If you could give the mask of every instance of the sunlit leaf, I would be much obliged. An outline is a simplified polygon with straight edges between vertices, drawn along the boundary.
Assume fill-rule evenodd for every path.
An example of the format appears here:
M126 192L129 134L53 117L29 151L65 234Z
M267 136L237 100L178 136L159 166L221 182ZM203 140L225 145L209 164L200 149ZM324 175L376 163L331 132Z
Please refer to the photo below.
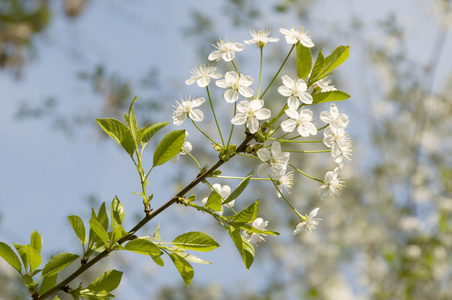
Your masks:
M20 273L21 273L21 263L18 257L11 247L6 244L2 242L0 242L0 256L7 262L15 269Z
M232 226L237 226L239 227L246 223L248 223L252 222L256 219L258 212L259 199L257 201L253 203L253 204L241 211L235 214L228 219L232 220L235 224Z
M112 228L115 228L117 224L121 225L124 219L125 215L124 208L123 206L117 197L115 196L111 203L111 218Z
M113 138L117 143L123 147L130 156L132 156L135 148L132 134L125 124L115 119L95 119L99 124L109 136Z
M87 238L84 224L82 220L79 216L73 215L67 217L73 229L80 241L82 245L86 244L88 242L88 238Z
M237 187L228 197L223 203L224 204L226 204L236 199L244 190L247 186L250 180L254 173L254 170L253 170L243 179Z
M350 98L350 95L342 91L336 90L334 91L325 92L321 93L317 93L312 95L313 99L313 103L311 104L315 104L322 103L336 101L342 101L347 99Z
M207 234L203 232L187 232L175 238L172 242L173 245L179 248L204 252L210 251L220 246L212 237Z
M184 281L187 286L188 287L193 278L194 274L193 268L192 267L189 262L177 254L173 253L168 254L171 259L179 272Z
M40 286L39 293L42 294L48 291L54 287L55 286L58 275L56 272L55 274L54 274L50 276L46 276L44 277Z
M36 250L39 254L41 252L42 244L42 236L35 230L34 230L31 235L30 242L30 246Z
M235 245L241 256L246 268L249 269L251 266L254 260L255 252L254 248L240 233L240 229L232 226L230 226L226 228L232 239Z
M141 139L142 147L144 148L151 138L160 130L166 126L170 122L163 122L165 123L160 123L154 124L144 129L142 133L141 134Z
M45 266L42 272L42 276L52 276L56 274L65 268L70 264L76 259L80 256L70 253L64 252L66 253L62 253L58 254L50 259L49 261Z
M121 280L123 272L118 271L113 269L106 272L92 282L92 283L86 288L93 291L104 291L109 292L117 288Z
M109 241L109 237L106 230L104 228L98 221L94 219L90 219L89 221L90 227L104 243L105 244L107 244Z
M212 190L210 195L209 196L205 205L206 208L209 208L215 211L221 211L222 198L216 190Z
M301 44L297 44L296 48L297 58L297 77L304 80L308 77L311 71L312 65L312 56L310 48L306 47Z
M159 144L156 149L153 158L153 166L161 165L168 161L181 151L181 149L185 140L185 130L176 130L172 131L165 136Z

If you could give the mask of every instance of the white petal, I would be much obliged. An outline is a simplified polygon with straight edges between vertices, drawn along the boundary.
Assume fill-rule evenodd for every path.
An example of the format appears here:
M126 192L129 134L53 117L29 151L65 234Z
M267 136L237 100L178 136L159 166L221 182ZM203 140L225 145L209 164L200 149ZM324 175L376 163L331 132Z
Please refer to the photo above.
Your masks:
M202 111L199 109L194 109L190 111L189 114L190 119L192 119L194 121L202 121L204 119L204 115Z
M258 157L264 162L269 161L271 158L271 154L269 150L265 148L261 148L263 149L259 149L257 152Z
M281 147L279 142L274 142L272 145L271 149L271 153L273 157L277 157L281 152Z
M294 96L290 96L287 103L289 108L293 110L297 110L300 104L300 102L298 98Z
M242 113L247 113L250 109L250 102L246 101L242 101L240 102L239 102L237 106L237 110Z
M247 119L247 115L242 113L237 113L230 122L235 125L240 125L245 123Z
M268 175L271 171L271 166L269 164L265 163L258 167L257 172L260 177L268 177Z
M257 132L259 127L259 123L257 119L255 118L248 118L248 121L246 123L247 128L249 129L250 133L255 133Z
M234 83L238 81L239 79L239 75L234 71L230 71L225 74L225 80L229 83Z
M284 75L283 77L282 75L282 81L284 85L285 86L289 88L293 88L294 86L294 80L289 77L288 75Z
M197 80L197 78L193 76L184 82L188 85L190 85L196 82Z
M201 97L199 98L197 98L192 101L193 108L194 107L198 107L202 105L205 101L205 98Z
M255 99L250 102L250 108L254 111L256 111L260 109L264 106L264 102L263 100Z
M291 132L295 129L297 124L295 120L290 119L281 123L281 127L284 132Z
M253 96L254 93L252 89L246 86L241 86L238 91L239 91L239 93L243 96L248 98Z
M271 111L268 109L264 108L255 112L255 115L258 120L262 120L270 118L271 114Z
M229 89L224 92L223 96L227 103L232 103L236 102L239 96L239 94L236 90L230 89Z
M230 86L230 85L227 81L226 79L219 79L221 80L217 80L215 83L218 87L223 88L229 88Z
M300 99L303 103L308 104L312 104L313 100L312 96L309 93L305 92L300 95Z
M285 112L290 118L295 119L295 120L299 118L299 114L296 110L292 109L286 109Z
M292 90L285 86L281 86L278 88L278 92L282 95L287 97L291 95L292 94Z
M206 87L210 82L210 77L206 76L208 77L203 77L197 80L197 83L199 87Z

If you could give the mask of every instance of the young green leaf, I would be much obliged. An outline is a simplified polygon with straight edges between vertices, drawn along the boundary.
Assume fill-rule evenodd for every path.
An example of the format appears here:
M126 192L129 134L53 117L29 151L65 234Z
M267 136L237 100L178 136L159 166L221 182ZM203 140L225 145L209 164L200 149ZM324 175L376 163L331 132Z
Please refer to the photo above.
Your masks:
M121 272L113 269L106 272L92 282L92 283L86 288L92 291L104 291L109 292L117 288L121 280L123 272Z
M230 226L226 228L232 239L235 245L241 256L246 268L249 269L251 266L254 260L255 252L254 248L240 233L240 229L232 226Z
M322 69L324 64L325 59L322 52L322 48L320 48L319 53L314 64L314 66L311 73L310 79L307 85L308 85L309 88L313 83L317 81L317 78L321 72Z
M39 290L39 294L42 294L48 291L54 287L55 286L58 275L56 272L54 275L44 277Z
M189 262L177 254L175 253L170 253L168 254L171 259L179 272L184 281L187 286L188 287L193 278L194 274L194 273L193 269Z
M157 123L145 128L141 134L141 138L142 148L144 148L151 138L160 130L166 126L170 122L165 122L163 123Z
M279 233L275 231L267 230L261 230L254 227L248 224L244 224L240 226L240 228L249 232L261 234L265 234L275 236L279 235Z
M25 275L22 275L22 278L25 284L28 288L33 288L31 287L35 286L35 283L31 276L27 274L23 274Z
M29 260L27 250L26 252L24 246L19 244L13 243L14 247L15 246L17 253L18 251L19 256L22 261L23 267L24 265L25 272L28 272L29 266Z
M108 226L109 222L107 213L106 209L106 205L105 202L103 202L100 207L97 215L97 219L96 219L103 227L107 232L108 230Z
M112 229L114 229L117 225L121 225L124 219L125 215L124 208L123 206L117 197L115 196L111 203L111 217Z
M205 233L201 232L187 232L175 238L172 242L173 245L177 247L182 249L193 250L197 251L204 252L210 251L220 246L212 237Z
M229 219L233 221L233 223L229 223L232 225L238 227L242 226L244 224L252 222L256 219L258 212L259 199L257 201L253 203L253 204L241 211L235 214L229 218Z
M308 77L311 71L312 65L312 56L310 48L306 47L301 44L297 44L296 48L297 56L297 77L304 80Z
M336 90L334 91L325 92L321 93L317 93L312 95L313 99L313 103L311 104L315 104L322 103L336 101L342 101L347 99L350 98L350 95L342 91Z
M184 252L174 251L172 252L177 252L177 254L186 260L187 260L194 263L203 264L211 264L213 263L203 260L200 258L191 254L189 254Z
M41 252L42 244L42 236L35 230L34 230L31 235L30 242L30 246L40 253Z
M153 158L153 167L164 164L180 152L181 149L185 140L185 130L176 130L172 131L165 136L159 144L156 149Z
M125 250L145 255L150 255L155 262L160 266L163 266L163 261L160 257L163 253L157 245L150 241L146 239L135 239L130 241L122 248Z
M205 207L210 208L215 211L221 211L222 199L218 192L216 190L212 190L211 194L209 196L205 205Z
M244 190L247 186L250 180L254 173L254 170L253 170L243 179L237 187L229 196L223 203L224 204L226 204L236 199Z
M158 241L162 241L162 239L160 235L159 229L160 227L160 223L158 223L154 232L152 240Z
M45 266L42 272L42 276L53 276L65 268L70 264L76 259L80 256L70 253L66 253L62 253L58 254L50 259L49 261Z
M138 143L141 138L140 137L138 133L138 127L134 110L133 111L133 106L134 102L138 99L135 96L129 107L129 113L128 115L124 114L124 116L128 125L134 141L135 147L136 148L138 147Z
M20 273L21 273L21 263L18 257L15 253L10 246L2 242L0 242L0 256L7 262L15 269Z
M82 245L85 245L88 241L88 239L86 235L84 223L80 217L75 215L72 215L67 217L73 229L80 241Z
M87 289L83 289L76 292L77 293L73 292L72 297L76 300L82 300L77 295L89 300L108 300L114 297L112 294L104 291L94 291Z
M329 73L343 63L349 56L349 46L339 46L327 57L323 60L323 55L321 57L321 50L318 57L319 64L315 64L311 77L307 85L310 86L314 83L323 78L329 75ZM320 63L322 60L324 61L320 64Z
M90 227L97 235L103 242L106 245L109 241L109 237L106 230L104 228L98 221L94 219L90 219L89 221Z
M107 134L115 140L118 144L122 146L125 151L131 156L133 155L135 149L133 137L131 131L121 122L115 119L95 119L98 123Z
M32 272L39 267L42 261L42 259L40 253L34 248L29 245L25 245L22 249L28 254L26 256L28 260L28 264L30 268L30 273Z

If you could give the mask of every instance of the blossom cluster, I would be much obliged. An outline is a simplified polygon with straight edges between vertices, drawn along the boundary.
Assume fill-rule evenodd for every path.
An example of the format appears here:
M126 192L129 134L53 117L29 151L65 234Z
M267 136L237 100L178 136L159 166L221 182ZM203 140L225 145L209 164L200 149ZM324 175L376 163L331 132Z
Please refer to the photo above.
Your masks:
M315 104L313 94L338 91L325 76L312 83L306 78L292 78L286 74L280 77L282 85L277 88L278 93L288 99L284 102L282 112L272 119L272 111L266 107L263 97L251 87L255 80L250 76L239 72L234 61L236 53L244 50L246 45L228 40L221 40L214 46L215 50L210 53L207 60L231 62L234 69L222 74L218 73L215 66L206 64L193 68L190 78L186 82L187 86L196 83L199 87L207 89L208 100L213 108L209 87L211 81L215 79L215 85L223 90L222 97L228 103L234 105L235 114L230 121L232 125L231 136L235 126L244 125L247 135L254 135L259 143L251 156L260 159L261 163L257 169L258 176L266 178L274 184L279 198L283 198L300 217L300 222L292 234L302 232L311 233L321 219L315 218L319 208L315 208L309 215L302 215L289 203L284 194L289 194L294 182L294 175L296 171L322 183L318 190L321 199L331 196L339 195L344 183L339 176L339 170L344 166L344 159L351 159L352 143L346 132L349 121L347 114L341 113L333 102L327 111L322 111L319 117L327 125L320 128L316 125L313 111L308 106ZM286 142L293 142L298 139L316 136L323 129L323 144L330 150L333 160L338 166L332 171L327 171L323 179L317 179L301 171L290 163L290 150L283 151L282 146ZM203 97L195 98L189 96L176 103L173 115L174 124L180 126L188 117L196 127L218 147L226 151L229 145L217 143L200 130L195 123L204 120L204 113L198 108L207 100ZM284 36L286 42L294 47L298 45L309 48L315 47L311 37L305 29L287 29L281 28L280 31ZM264 30L257 31L251 30L252 39L243 42L248 45L253 44L262 49L269 43L279 42L279 38L270 37L270 31ZM231 188L227 185L222 186L217 183L209 186L225 200L231 192ZM244 237L252 243L264 241L264 233L243 232ZM263 231L269 222L257 217L251 226ZM192 147L185 144L180 154L188 153ZM299 135L287 140L286 136L294 132ZM280 128L282 132L279 138L272 137ZM222 205L218 215L222 215L226 205ZM234 205L233 201L226 204L230 209ZM217 126L221 136L220 127L213 112ZM271 141L271 145L264 145L266 141ZM206 204L208 198L204 198L202 202ZM263 78L259 78L259 87ZM279 121L279 126L274 125Z

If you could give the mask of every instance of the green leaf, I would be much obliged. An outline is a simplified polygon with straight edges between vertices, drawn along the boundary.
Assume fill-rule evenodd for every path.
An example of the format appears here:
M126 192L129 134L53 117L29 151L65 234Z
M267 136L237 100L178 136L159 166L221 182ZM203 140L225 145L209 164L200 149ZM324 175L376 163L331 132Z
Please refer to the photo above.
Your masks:
M329 73L343 63L349 56L349 46L339 46L327 57L326 57L321 65L317 66L317 70L315 65L310 79L308 85L309 86L319 80L329 75ZM319 57L321 53L320 51Z
M226 228L232 239L235 245L241 256L246 268L249 269L251 266L254 260L255 252L254 248L240 233L240 229L232 226L230 226Z
M28 272L29 266L29 260L27 251L25 250L25 246L21 246L23 245L13 243L14 247L15 246L17 253L18 251L19 256L21 259L25 269L25 272Z
M83 296L81 297L91 300L106 300L110 299L114 297L114 295L104 291L94 291L87 289L83 289L79 291L77 295ZM81 299L76 296L76 295L72 294L72 295L74 298L75 299Z
M92 291L104 291L109 292L117 288L121 280L123 272L121 272L113 269L104 273L99 277L92 282L87 288L88 289Z
M32 272L39 267L42 261L42 259L40 253L35 249L29 245L25 245L23 248L23 249L27 254L28 264L30 267L30 273Z
M160 123L154 124L149 127L145 128L141 134L141 138L142 148L144 148L151 138L160 130L166 126L170 122L163 122L165 123Z
M311 74L310 79L307 85L308 85L309 88L313 83L317 81L317 79L316 79L319 75L321 71L324 64L325 59L322 52L322 48L320 48L320 50L313 67Z
M203 252L208 252L220 246L212 237L205 233L201 232L187 232L175 238L172 242L173 245L177 247L182 249L193 250Z
M159 229L160 227L160 223L158 223L154 232L153 237L152 239L156 241L162 241L162 239L160 235Z
M201 259L201 258L198 257L184 252L174 251L172 252L177 252L178 255L187 260L195 263L204 264L212 264L212 263Z
M117 225L121 225L123 222L125 215L124 208L123 206L117 197L115 196L111 203L111 217L112 229L114 229Z
M70 253L64 252L66 253L62 253L58 254L50 259L49 261L45 266L42 272L42 276L53 276L65 268L70 264L76 259L80 256Z
M254 173L254 170L252 170L240 183L237 187L229 196L223 203L224 204L226 204L236 199L244 190L247 186L250 180Z
M54 275L44 277L39 290L39 294L42 294L48 291L54 287L55 286L58 275L56 272Z
M163 261L160 257L163 253L158 246L151 241L150 241L146 239L138 239L140 238L129 241L123 248L125 250L145 255L150 255L155 262L160 266L163 266Z
M28 288L32 288L35 284L35 283L30 275L26 274L22 275L22 278L25 284Z
M222 198L216 190L212 190L210 195L209 196L205 205L206 208L209 208L215 211L221 211Z
M30 246L36 250L39 254L41 252L42 244L42 236L35 230L34 230L31 235L30 242Z
M233 223L229 223L232 225L238 227L242 226L244 224L252 222L256 219L258 212L259 199L257 201L253 203L253 204L241 211L235 214L229 218L229 219L233 221Z
M279 235L279 233L275 231L267 230L261 230L254 227L248 224L244 224L239 227L242 229L253 233L264 234L275 236Z
M106 205L105 202L103 202L100 207L98 212L96 220L102 225L106 232L107 230L108 232L108 226L109 222L107 213L106 209Z
M79 216L73 215L67 217L73 229L80 241L82 245L86 244L88 241L88 239L86 233L84 224L82 220Z
M187 286L188 287L193 278L194 274L193 268L192 267L189 262L176 253L170 253L168 254L171 259L179 272L184 281Z
M126 152L132 157L135 149L134 140L131 132L126 125L119 121L115 119L96 119L96 120L105 132L111 137L120 145L121 145Z
M321 103L336 101L342 101L347 99L350 98L350 95L342 91L337 90L333 91L326 92L320 93L312 94L313 100L312 104L316 104Z
M138 147L138 143L140 139L140 137L138 131L138 127L135 114L133 109L133 105L134 103L137 99L137 97L134 97L129 107L129 113L128 115L124 114L124 116L126 120L128 125L134 141L135 147L136 148Z
M172 131L165 136L159 144L156 149L153 158L153 167L164 164L180 152L181 149L185 140L185 130L176 130Z
M111 137L131 156L135 150L135 145L133 141L133 136L128 127L123 123L115 119L96 119L97 123L99 123L100 127Z
M104 228L101 223L94 219L90 219L89 221L90 227L97 235L103 242L106 246L107 243L109 243L109 237L106 230Z
M117 240L127 235L128 234L125 230L122 225L117 225L113 231L112 232L113 235L111 239L113 242L113 240Z
M297 56L297 77L304 80L308 77L311 71L312 65L312 56L310 48L306 47L301 44L297 44L296 48Z
M0 242L0 256L7 262L15 269L20 273L21 273L21 263L18 257L12 249L11 247L6 244L2 242Z

